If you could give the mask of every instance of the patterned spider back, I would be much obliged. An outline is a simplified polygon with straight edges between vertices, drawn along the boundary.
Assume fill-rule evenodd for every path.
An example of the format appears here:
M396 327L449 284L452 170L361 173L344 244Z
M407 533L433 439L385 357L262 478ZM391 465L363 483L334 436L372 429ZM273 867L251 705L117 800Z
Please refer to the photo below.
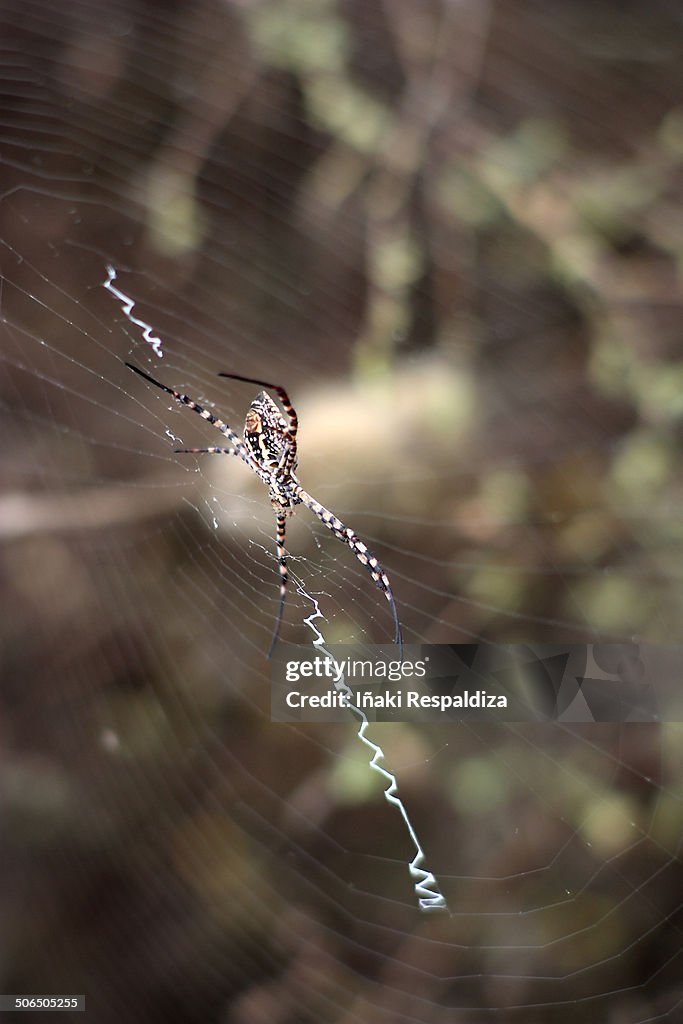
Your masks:
M275 402L265 391L260 391L251 403L245 419L244 436L245 443L259 464L267 470L275 470L281 465L283 453L290 443L287 429L288 425Z

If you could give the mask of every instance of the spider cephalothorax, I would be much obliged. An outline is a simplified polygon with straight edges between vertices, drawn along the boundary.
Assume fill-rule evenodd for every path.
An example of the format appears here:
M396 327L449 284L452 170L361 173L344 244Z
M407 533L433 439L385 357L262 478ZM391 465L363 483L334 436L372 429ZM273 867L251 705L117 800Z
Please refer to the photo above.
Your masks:
M187 396L161 383L133 364L125 363L129 368L197 413L223 433L233 446L175 450L180 453L230 454L239 456L268 487L271 501L276 513L276 539L280 577L280 605L269 653L269 657L277 641L282 621L288 579L285 540L286 518L297 504L302 503L313 512L336 537L347 545L370 574L377 587L384 593L391 607L395 625L395 642L402 648L402 632L390 582L382 567L357 535L303 489L296 475L298 418L286 392L282 387L262 381L227 373L220 376L261 386L275 392L282 404L287 419L266 391L259 392L252 402L246 416L243 440L226 424Z

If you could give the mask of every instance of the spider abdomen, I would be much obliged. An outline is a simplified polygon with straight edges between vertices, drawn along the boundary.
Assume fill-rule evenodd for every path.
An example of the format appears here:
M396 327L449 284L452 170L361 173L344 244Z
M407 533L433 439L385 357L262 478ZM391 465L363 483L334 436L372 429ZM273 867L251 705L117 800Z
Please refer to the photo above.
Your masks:
M287 447L290 438L287 424L275 403L266 392L262 391L253 400L245 418L244 441L260 465L265 469L274 471L281 466L283 454Z

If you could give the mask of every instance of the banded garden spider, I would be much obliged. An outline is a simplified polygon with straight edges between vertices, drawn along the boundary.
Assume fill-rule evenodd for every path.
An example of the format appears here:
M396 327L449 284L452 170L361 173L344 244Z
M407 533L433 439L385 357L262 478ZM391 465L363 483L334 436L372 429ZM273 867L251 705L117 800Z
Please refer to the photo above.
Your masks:
M288 576L285 542L286 520L297 504L305 504L336 537L347 545L370 574L377 587L384 593L390 605L395 625L394 642L399 645L402 658L403 644L401 626L390 582L383 568L357 535L303 489L296 475L298 418L285 389L280 386L230 373L218 373L222 377L266 387L277 395L287 416L286 420L277 405L265 390L258 393L251 403L245 419L243 440L225 423L187 396L163 384L128 361L125 366L197 413L223 433L231 441L232 447L176 449L176 453L237 455L268 486L271 503L276 513L276 543L280 576L280 604L268 655L271 656L280 634L286 596Z

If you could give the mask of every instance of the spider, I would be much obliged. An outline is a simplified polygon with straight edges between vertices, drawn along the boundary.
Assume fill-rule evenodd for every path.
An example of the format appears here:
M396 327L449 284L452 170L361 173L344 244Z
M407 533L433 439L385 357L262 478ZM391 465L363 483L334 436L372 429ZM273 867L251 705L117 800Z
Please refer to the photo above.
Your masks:
M395 628L394 641L403 652L402 630L390 582L383 568L358 536L332 513L305 491L296 476L298 417L284 388L264 381L229 373L218 373L222 377L257 385L276 393L286 414L286 420L275 401L264 390L259 392L251 403L245 419L243 440L225 423L187 396L163 384L133 364L126 362L126 366L155 386L196 412L225 435L233 447L175 449L178 454L216 454L237 455L268 486L271 503L276 515L276 541L280 578L280 604L268 654L269 659L278 640L282 623L288 582L287 557L285 545L286 520L297 504L302 504L314 513L335 537L347 545L370 574L375 584L385 595L391 607Z

